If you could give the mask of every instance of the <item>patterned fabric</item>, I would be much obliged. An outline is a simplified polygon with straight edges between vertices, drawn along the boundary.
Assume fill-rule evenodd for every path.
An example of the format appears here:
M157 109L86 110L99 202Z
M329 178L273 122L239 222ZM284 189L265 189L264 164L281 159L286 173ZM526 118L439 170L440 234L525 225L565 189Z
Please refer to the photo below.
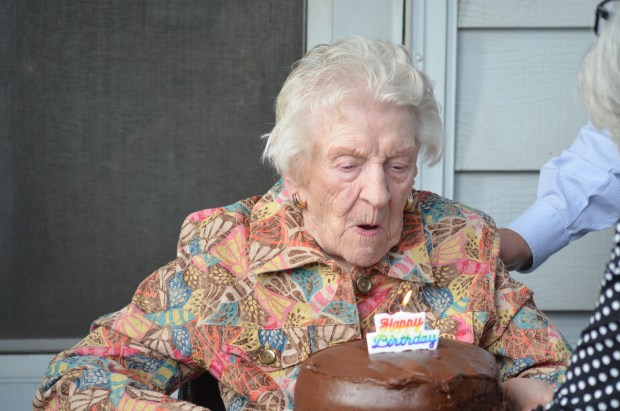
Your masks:
M563 410L586 411L620 409L620 335L620 222L617 222L611 256L602 283L601 292L594 311L590 318L589 324L581 334L581 338L571 359L566 378L566 383L555 393L554 400L546 409L557 411ZM544 407L538 407L539 411Z
M405 212L402 239L376 266L344 272L330 259L304 230L302 214L292 206L280 180L265 196L247 199L226 207L195 212L186 219L181 230L176 260L154 272L139 287L130 305L95 322L90 334L75 347L58 355L49 368L34 401L34 409L96 408L101 409L201 409L166 397L182 383L207 370L221 381L222 397L229 410L274 410L293 409L295 383L300 363L311 353L360 337L372 330L374 313L399 311L403 296L411 289L414 295L404 310L426 312L430 326L441 330L442 336L481 345L497 357L502 379L518 376L538 378L554 383L561 379L571 351L561 335L533 303L531 291L510 277L498 257L498 236L493 222L485 214L427 192L415 192L414 211ZM357 292L354 283L362 275L370 276L372 289L366 296ZM265 349L275 353L275 362L263 364Z

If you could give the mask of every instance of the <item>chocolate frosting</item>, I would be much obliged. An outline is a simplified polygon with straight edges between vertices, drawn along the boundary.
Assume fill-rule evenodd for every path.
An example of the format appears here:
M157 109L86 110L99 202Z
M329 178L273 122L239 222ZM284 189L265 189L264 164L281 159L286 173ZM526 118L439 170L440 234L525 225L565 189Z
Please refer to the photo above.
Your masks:
M406 351L399 353L382 353L369 355L365 340L350 341L318 352L312 355L302 364L295 388L295 411L355 410L374 411L396 410L400 411L457 410L461 411L474 410L493 410L502 411L506 409L499 382L495 358L485 350L475 345L441 338L437 350Z

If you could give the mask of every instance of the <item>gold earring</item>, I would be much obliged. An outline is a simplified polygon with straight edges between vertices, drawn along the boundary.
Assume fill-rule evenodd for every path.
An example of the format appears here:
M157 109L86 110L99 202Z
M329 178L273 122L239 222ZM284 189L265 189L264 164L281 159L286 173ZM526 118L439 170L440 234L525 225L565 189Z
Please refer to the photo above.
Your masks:
M305 203L299 198L299 194L296 192L297 193L293 193L291 199L294 206L299 209L305 209L306 207L306 203Z
M404 210L410 210L413 206L414 200L413 193L410 193L408 197L407 198L406 203L404 207Z

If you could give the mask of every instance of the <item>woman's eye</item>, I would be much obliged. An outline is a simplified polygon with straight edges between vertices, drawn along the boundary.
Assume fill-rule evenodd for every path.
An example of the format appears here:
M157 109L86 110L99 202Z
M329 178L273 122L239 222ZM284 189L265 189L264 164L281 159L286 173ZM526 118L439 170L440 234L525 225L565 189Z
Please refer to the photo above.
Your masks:
M406 171L408 168L409 167L405 164L393 164L389 166L393 171L400 172Z
M346 171L354 170L357 166L357 164L349 162L345 163L341 163L339 166L340 169Z

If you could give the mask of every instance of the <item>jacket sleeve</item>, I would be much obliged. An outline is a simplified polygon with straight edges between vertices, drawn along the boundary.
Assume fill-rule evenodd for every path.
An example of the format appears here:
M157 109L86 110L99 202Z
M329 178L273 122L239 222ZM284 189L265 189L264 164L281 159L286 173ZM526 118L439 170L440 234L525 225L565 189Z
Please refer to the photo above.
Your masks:
M491 272L489 278L492 283L491 289L494 294L494 307L485 326L480 344L497 357L500 368L500 377L502 381L514 377L524 377L540 379L555 385L564 381L564 376L571 353L570 347L562 335L545 314L536 307L533 297L533 292L523 284L513 279L498 256L499 244L499 236L495 231L491 253Z
M154 272L141 283L129 305L117 312L103 317L94 322L90 333L74 347L58 354L48 367L42 383L35 396L33 410L96 409L126 409L201 410L205 409L169 397L182 383L205 371L192 360L191 336L196 322L195 313L191 310L192 292L185 284L183 273L187 258L187 247L184 238L192 238L191 234L184 236L182 231L176 260ZM186 219L183 230L192 232L192 223Z

